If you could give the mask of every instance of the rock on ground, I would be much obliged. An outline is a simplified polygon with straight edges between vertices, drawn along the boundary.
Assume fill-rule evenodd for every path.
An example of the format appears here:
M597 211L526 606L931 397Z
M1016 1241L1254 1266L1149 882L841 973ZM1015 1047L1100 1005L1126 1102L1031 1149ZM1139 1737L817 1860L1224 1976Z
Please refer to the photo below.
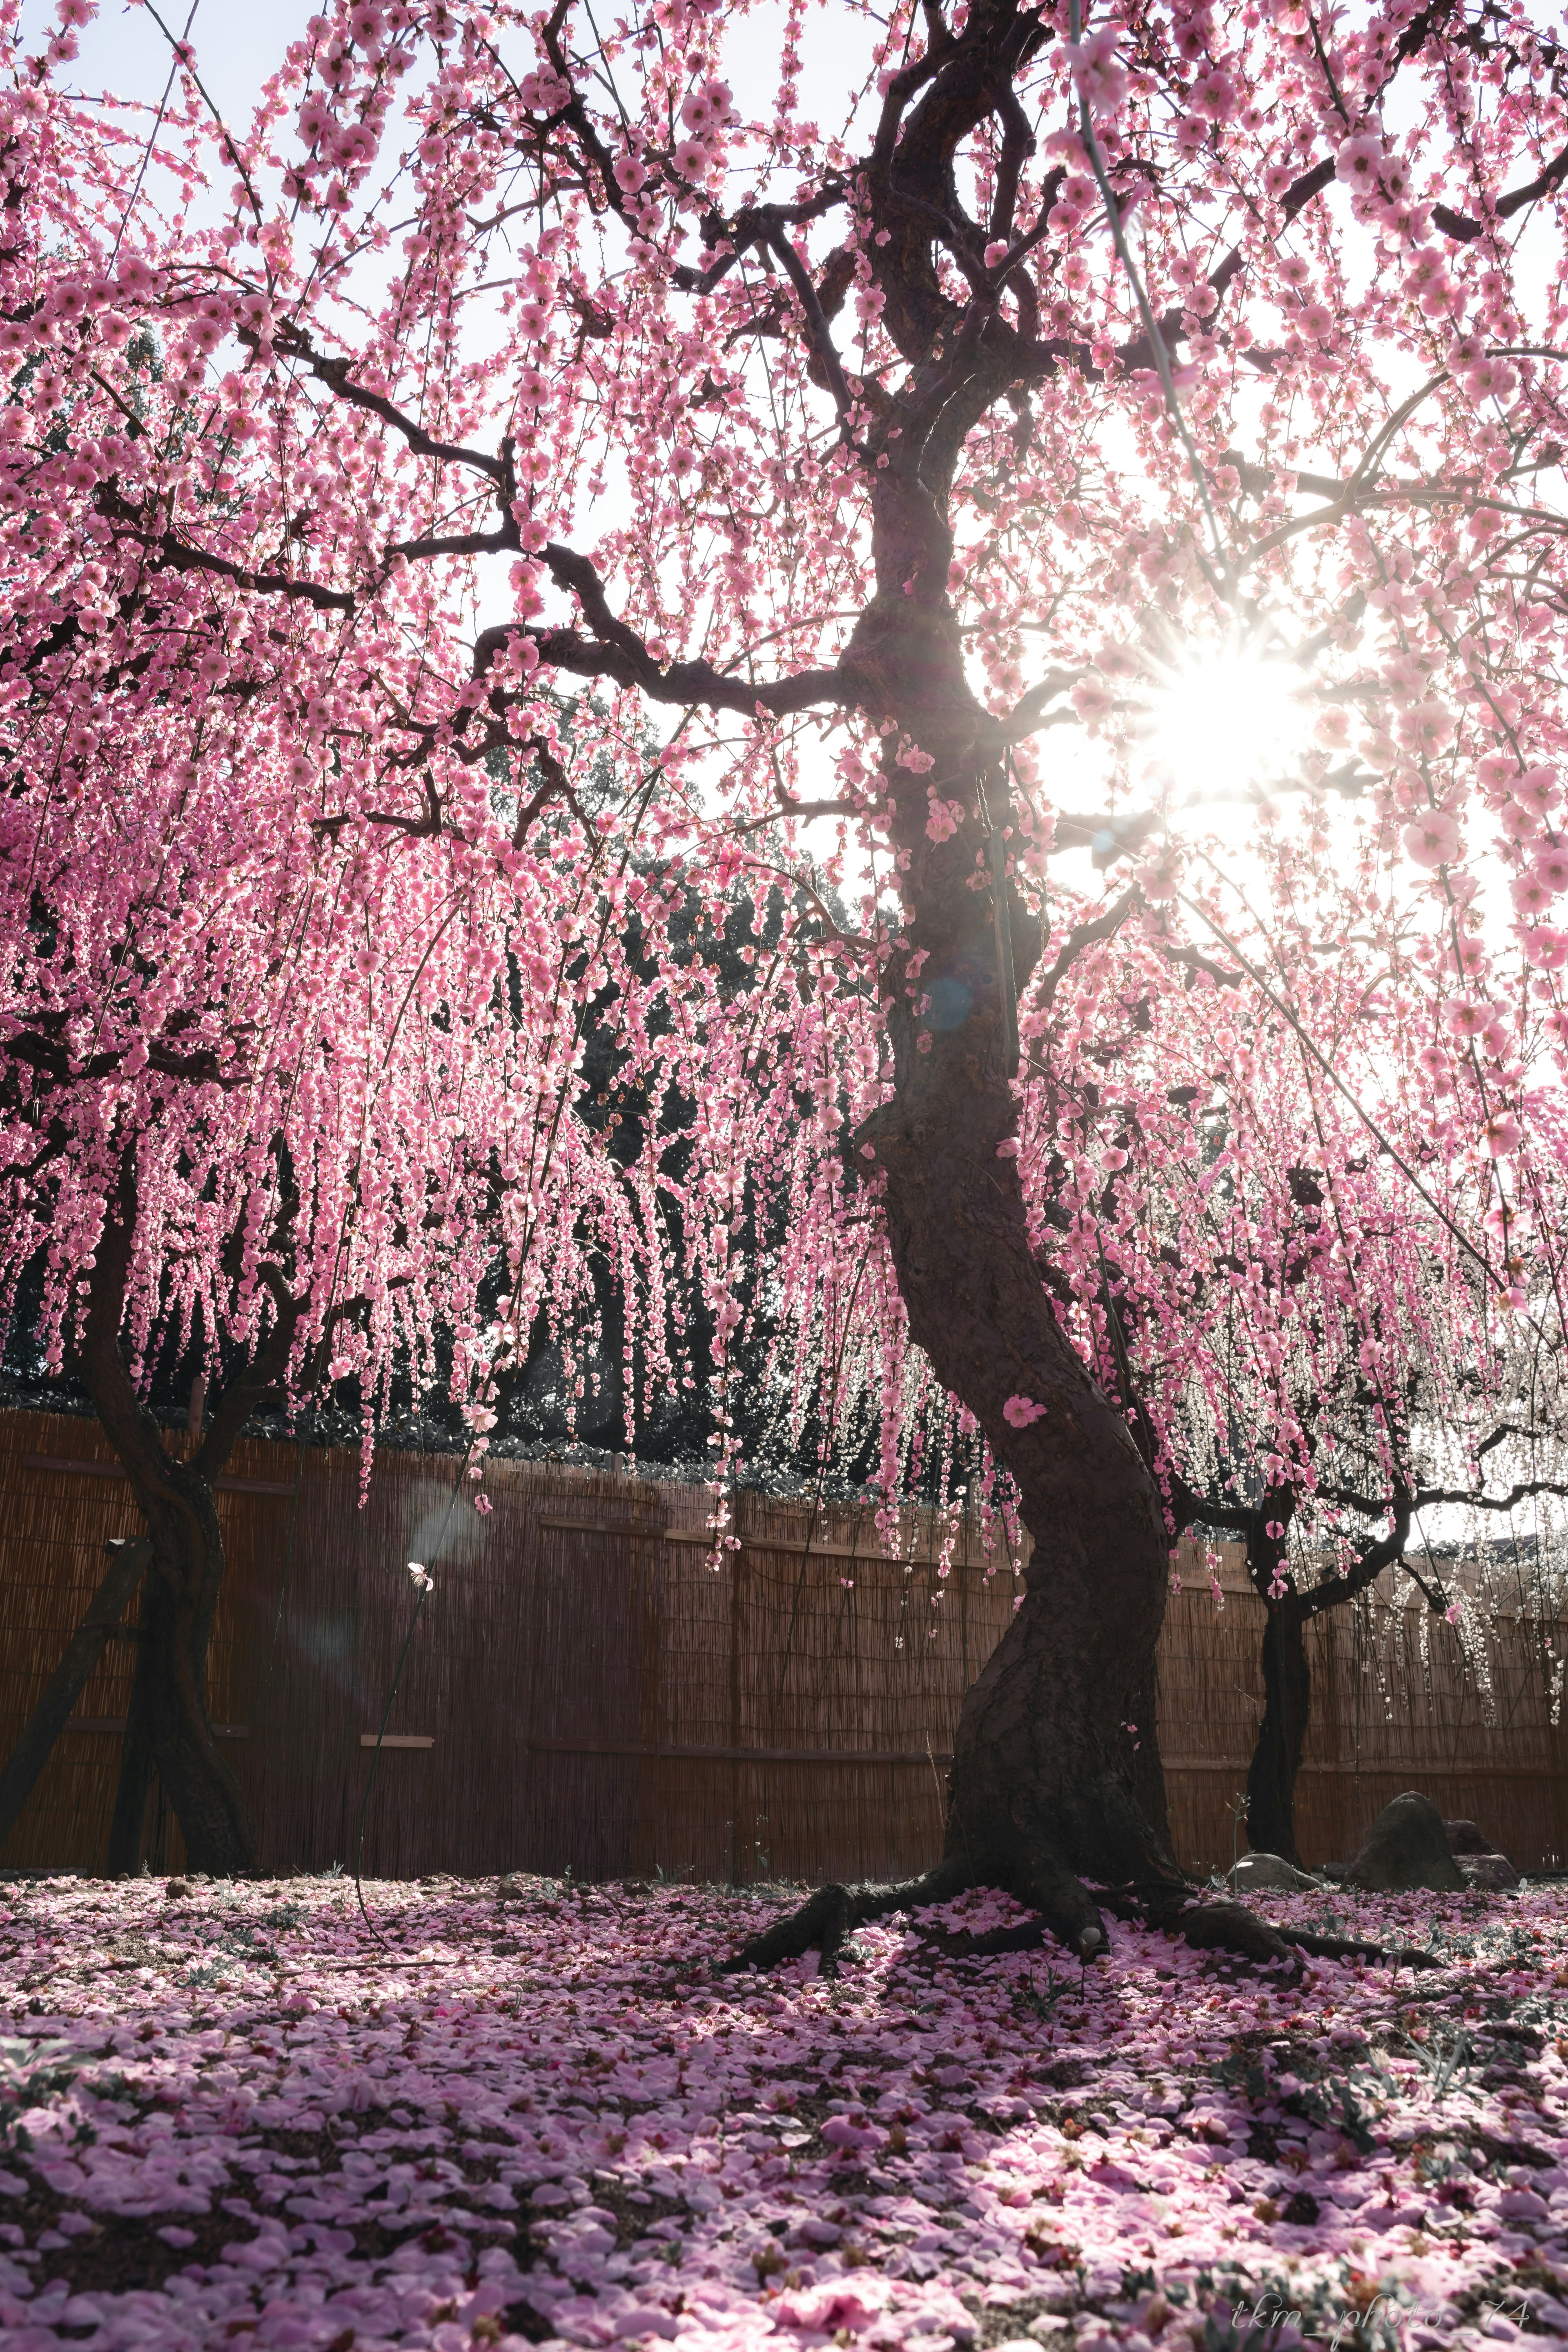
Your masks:
M1465 1855L1458 1865L1469 1886L1488 1891L1510 1891L1521 1885L1521 1874L1507 1856L1497 1852Z
M1321 1880L1295 1867L1281 1856L1267 1852L1254 1852L1242 1856L1235 1870L1236 1891L1238 1895L1260 1889L1292 1891L1307 1890L1321 1885ZM1227 1885L1232 1874L1226 1873Z
M1451 1853L1457 1857L1483 1854L1493 1851L1491 1843L1475 1822L1468 1819L1445 1821L1443 1825Z
M1394 1799L1379 1815L1346 1874L1346 1884L1374 1893L1427 1889L1439 1892L1463 1891L1466 1882L1450 1850L1443 1821L1429 1799L1410 1790Z

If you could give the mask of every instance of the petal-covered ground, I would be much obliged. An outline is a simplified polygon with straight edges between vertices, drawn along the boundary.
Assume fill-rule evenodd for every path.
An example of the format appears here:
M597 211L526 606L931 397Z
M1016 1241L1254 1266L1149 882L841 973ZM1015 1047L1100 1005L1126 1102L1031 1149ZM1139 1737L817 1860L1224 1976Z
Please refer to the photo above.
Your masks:
M837 1983L798 1966L770 1979L712 1979L709 1967L788 1899L688 1887L584 1887L540 1879L368 1887L383 1944L365 1931L349 1883L331 1877L256 1885L40 1880L0 1885L0 2338L11 2352L57 2346L381 2347L674 2343L692 2352L795 2352L795 2347L1162 2347L1382 2343L1411 2350L1568 2334L1568 1888L1460 1898L1261 1897L1268 1915L1436 1948L1436 1970L1309 1960L1300 1979L1243 1969L1127 1927L1087 1979L1058 1952L958 1960L928 1939L938 1927L1000 1925L1014 1906L989 1895L862 1932Z

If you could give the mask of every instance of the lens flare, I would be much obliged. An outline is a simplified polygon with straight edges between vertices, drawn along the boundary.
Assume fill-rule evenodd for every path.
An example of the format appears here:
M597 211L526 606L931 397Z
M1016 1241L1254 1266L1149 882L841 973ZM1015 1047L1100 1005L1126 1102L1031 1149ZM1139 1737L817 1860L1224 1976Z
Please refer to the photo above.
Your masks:
M1308 741L1308 717L1296 667L1234 645L1184 660L1163 672L1151 695L1143 733L1146 754L1155 773L1184 802L1229 799L1261 791L1295 767Z

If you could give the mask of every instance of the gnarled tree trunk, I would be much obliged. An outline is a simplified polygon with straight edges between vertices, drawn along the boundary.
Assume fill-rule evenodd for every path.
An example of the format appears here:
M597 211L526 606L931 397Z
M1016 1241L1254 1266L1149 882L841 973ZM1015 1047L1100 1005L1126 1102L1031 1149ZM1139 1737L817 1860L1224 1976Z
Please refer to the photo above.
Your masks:
M846 659L895 720L882 765L906 903L904 936L881 972L895 1068L892 1097L849 1139L848 1169L863 1177L878 1169L890 1248L911 1331L940 1381L970 1409L1017 1484L1034 1549L1023 1604L963 1707L950 1782L946 1861L1016 1890L1073 1948L1096 1949L1105 1932L1085 1883L1176 1876L1165 1841L1137 1804L1134 1772L1157 1773L1156 1728L1146 1712L1167 1585L1169 1543L1158 1488L1121 1411L1101 1392L1064 1334L1032 1258L1016 1155L999 1150L1015 1134L1016 987L1034 967L1040 940L1004 879L1008 817L1004 738L970 688L947 583L953 546L946 513L952 467L968 425L997 393L982 361L968 392L944 401L927 438L909 430L895 437L872 490L878 594L857 625ZM987 109L991 86L965 65L940 106L932 93L928 131L940 151ZM932 797L963 813L954 831L931 824ZM1044 1411L1022 1424L1006 1411L1014 1398ZM901 299L917 320L922 289L907 282ZM889 204L889 227L908 236L906 212ZM911 280L930 247L913 239Z
M1032 1262L1016 1160L996 1149L1016 1131L989 894L969 889L975 852L966 825L955 841L910 858L916 918L910 947L928 949L916 995L961 1017L937 1029L899 992L889 1005L897 1058L896 1096L862 1130L886 1176L884 1199L891 1248L912 1332L940 1380L970 1408L1016 1480L1034 1547L1022 1607L965 1700L955 1740L945 1853L1016 1888L1074 1948L1104 1932L1082 1881L1121 1882L1174 1871L1164 1839L1138 1808L1134 1761L1157 1756L1155 1725L1144 1719L1168 1580L1169 1542L1156 1485L1120 1410L1100 1391L1065 1336ZM1005 1417L1013 1397L1046 1410L1023 1428Z
M167 1454L158 1426L139 1399L121 1350L120 1328L135 1234L136 1193L133 1160L126 1155L100 1245L79 1367L99 1417L125 1470L150 1536L153 1553L141 1610L137 1658L107 1863L110 1872L133 1871L140 1864L145 1804L154 1769L184 1832L190 1864L219 1876L255 1868L256 1852L237 1780L216 1748L205 1699L207 1651L226 1560L212 1487L246 1414L232 1389L216 1427L188 1465Z
M1302 1590L1289 1562L1286 1538L1294 1499L1287 1489L1271 1489L1257 1511L1234 1517L1247 1536L1248 1575L1268 1612L1261 1651L1265 1707L1248 1774L1247 1840L1255 1852L1272 1852L1299 1866L1293 1801L1310 1713L1311 1677L1305 1647L1307 1622L1359 1598L1388 1566L1403 1558L1413 1514L1407 1494L1396 1494L1389 1503L1390 1533L1367 1544L1359 1557L1335 1575Z
M113 1423L95 1397L122 1459L136 1458L132 1482L152 1534L154 1559L142 1599L136 1664L107 1864L110 1874L132 1872L140 1865L145 1806L154 1770L184 1832L190 1864L216 1875L233 1875L257 1867L255 1845L237 1780L216 1746L206 1703L206 1656L226 1562L209 1477L164 1454L155 1424L148 1423L159 1459L150 1463L144 1432L135 1432L130 1444L119 1414Z
M110 1872L133 1871L140 1864L145 1805L154 1772L182 1827L190 1864L216 1875L237 1874L257 1867L256 1844L237 1777L217 1748L206 1704L206 1660L226 1562L213 1489L247 1416L274 1388L286 1362L297 1318L284 1295L268 1343L219 1395L207 1433L187 1463L166 1453L161 1431L140 1400L123 1358L120 1334L135 1240L137 1196L133 1155L126 1152L98 1247L79 1369L104 1429L125 1469L151 1539L153 1556L142 1602L137 1658L108 1858Z

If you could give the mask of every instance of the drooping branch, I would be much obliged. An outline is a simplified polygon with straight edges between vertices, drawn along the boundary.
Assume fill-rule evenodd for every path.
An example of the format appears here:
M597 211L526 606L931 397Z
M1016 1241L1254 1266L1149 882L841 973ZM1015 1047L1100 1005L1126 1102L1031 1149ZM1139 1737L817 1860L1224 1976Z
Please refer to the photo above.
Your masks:
M1368 1545L1351 1566L1298 1594L1303 1615L1315 1618L1330 1609L1346 1603L1371 1587L1385 1569L1398 1562L1409 1567L1406 1551L1414 1508L1410 1496L1399 1496L1391 1506L1392 1525L1387 1535Z
M357 601L352 593L273 571L250 569L211 550L195 547L170 530L154 530L146 520L146 510L125 500L111 483L100 484L98 502L102 513L132 531L152 557L155 567L181 573L202 573L229 581L253 593L306 603L317 610L353 613Z
M781 227L771 230L766 241L783 265L797 294L807 325L809 344L832 394L841 420L847 424L854 404L831 331L811 278L790 238Z
M515 493L510 457L505 446L500 456L441 439L431 435L388 397L359 383L352 373L353 362L347 355L318 353L307 331L285 327L277 332L276 349L299 363L345 404L374 415L398 434L416 456L474 470L492 481L505 506ZM254 350L258 340L253 331L242 327L237 332Z
M1041 1006L1049 1009L1061 981L1081 955L1091 947L1111 938L1141 902L1141 892L1133 885L1103 913L1074 927L1039 982L1038 994Z
M1532 181L1500 197L1490 210L1499 223L1510 219L1531 204L1554 192L1568 176L1568 144ZM1465 215L1441 202L1432 205L1432 222L1452 239L1470 243L1485 234L1489 222Z

